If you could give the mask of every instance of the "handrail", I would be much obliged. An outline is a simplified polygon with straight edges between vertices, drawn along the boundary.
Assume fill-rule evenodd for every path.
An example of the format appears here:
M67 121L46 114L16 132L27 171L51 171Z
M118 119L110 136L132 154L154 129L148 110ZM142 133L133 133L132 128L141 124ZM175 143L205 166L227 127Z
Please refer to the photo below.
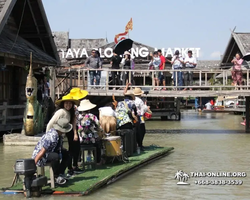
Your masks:
M115 69L106 68L98 69L79 68L73 71L69 71L67 77L72 76L69 78L75 82L74 86L86 89L94 93L107 93L114 89L123 89L126 85L110 85L110 72L120 72L121 74L128 73L128 77L130 84L132 79L133 75L142 74L143 81L139 84L132 85L132 87L139 87L145 90L157 90L162 88L178 90L186 88L192 89L208 90L215 90L213 91L222 90L231 90L235 90L239 88L243 89L250 90L250 86L249 77L250 69L243 69L242 72L246 77L244 85L240 86L235 86L231 85L229 80L231 76L231 70L227 69L206 69L202 70L193 68L191 69L171 69L157 70L137 69L133 70ZM184 72L183 74L190 71L192 71L194 75L194 85L189 85L184 86L179 84L178 86L177 75L174 81L171 77L171 81L177 82L175 85L158 86L154 85L155 74L156 72L165 73L170 80L170 75L179 72ZM99 85L90 85L90 76L88 72L92 71L102 71L101 81ZM63 94L65 92L57 90L57 95ZM92 91L92 87L100 88ZM87 83L85 81L87 78ZM220 77L216 76L220 75Z
M56 87L55 85L55 89L61 85L70 75L71 74L67 74L67 76L62 79L57 85Z

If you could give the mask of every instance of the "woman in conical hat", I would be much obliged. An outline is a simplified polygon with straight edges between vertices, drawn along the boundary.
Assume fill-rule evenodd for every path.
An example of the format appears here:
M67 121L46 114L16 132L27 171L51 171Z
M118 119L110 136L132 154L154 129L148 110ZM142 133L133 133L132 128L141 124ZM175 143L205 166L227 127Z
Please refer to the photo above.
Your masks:
M64 118L68 120L68 122L72 124L73 125L73 129L68 133L65 134L68 136L70 134L74 135L74 138L77 142L78 136L77 137L76 122L76 117L75 112L74 105L77 105L78 106L80 102L79 100L75 99L70 95L65 95L67 96L63 96L61 100L57 100L55 104L58 106L58 109L54 114L47 125L46 132L50 130L53 126L59 119ZM68 165L68 172L71 176L73 173L73 169L71 165ZM77 167L77 164L74 166ZM68 147L71 148L71 146Z

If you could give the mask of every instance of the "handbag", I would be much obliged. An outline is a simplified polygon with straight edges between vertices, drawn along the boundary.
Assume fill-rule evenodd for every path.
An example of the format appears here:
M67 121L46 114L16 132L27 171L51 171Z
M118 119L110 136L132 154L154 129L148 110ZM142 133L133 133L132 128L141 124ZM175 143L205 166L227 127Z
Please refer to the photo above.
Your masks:
M145 112L144 115L145 120L151 119L152 117L152 112L149 108L148 111Z

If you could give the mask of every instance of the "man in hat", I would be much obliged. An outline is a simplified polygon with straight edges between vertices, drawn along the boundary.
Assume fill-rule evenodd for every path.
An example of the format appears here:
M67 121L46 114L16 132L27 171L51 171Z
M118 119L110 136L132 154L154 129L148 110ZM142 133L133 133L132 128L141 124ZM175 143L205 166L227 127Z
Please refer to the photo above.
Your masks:
M179 51L177 50L176 50L174 55L171 61L172 67L172 69L177 70L181 70L182 68L183 63L184 65L184 61L183 59L180 55ZM173 73L174 85L177 86L183 86L183 84L182 71L176 71ZM181 88L176 89L179 90L181 90ZM176 84L176 80L177 78L177 82Z
M145 104L140 97L144 92L139 88L135 88L133 92L135 96L135 104L137 109L138 121L136 124L136 131L138 147L141 149L142 152L144 150L143 145L143 140L146 132L145 125L144 115L150 108L150 107L146 105L146 101Z
M53 126L49 131L45 133L35 147L34 151L33 152L32 157L35 161L35 164L40 167L46 165L46 163L51 162L55 177L56 181L56 183L61 184L63 184L67 181L61 176L65 173L64 172L68 165L69 159L69 155L67 150L63 148L63 140L62 135L65 133L69 132L72 128L72 124L70 124L68 120L64 118L60 118Z

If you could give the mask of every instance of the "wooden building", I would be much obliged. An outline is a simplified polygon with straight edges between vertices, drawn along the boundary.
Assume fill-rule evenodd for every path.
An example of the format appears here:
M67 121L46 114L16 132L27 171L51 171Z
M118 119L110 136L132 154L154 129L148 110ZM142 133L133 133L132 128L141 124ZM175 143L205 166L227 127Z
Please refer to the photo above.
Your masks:
M230 68L232 65L231 61L232 61L236 54L236 53L240 53L243 57L245 54L250 52L250 33L232 32L227 46L221 60L220 65L221 68ZM245 62L245 60L243 64L245 68L249 68L250 64L249 62Z
M43 5L41 0L0 0L0 131L2 131L21 128L23 112L24 110L24 103L26 102L25 89L26 80L28 72L30 56L31 51L33 55L33 68L35 72L43 67L58 66L60 62L50 28Z

